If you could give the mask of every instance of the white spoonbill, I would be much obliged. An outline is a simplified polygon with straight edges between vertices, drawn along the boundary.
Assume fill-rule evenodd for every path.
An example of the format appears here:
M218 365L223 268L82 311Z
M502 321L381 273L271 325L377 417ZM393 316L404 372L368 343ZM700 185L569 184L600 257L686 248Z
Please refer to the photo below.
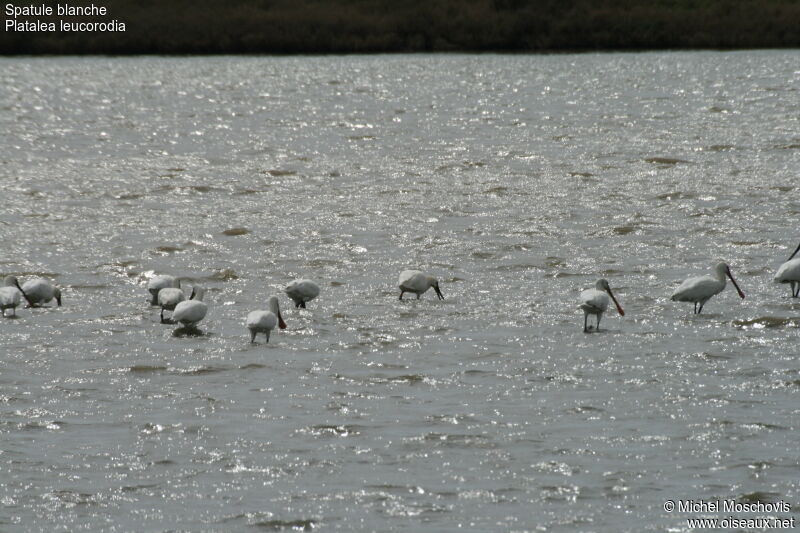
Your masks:
M158 299L157 304L161 307L161 311L160 315L162 323L168 323L164 318L164 312L165 310L174 312L175 309L178 304L186 300L185 292L179 287L164 287L158 293Z
M588 326L588 318L589 314L595 314L597 321L596 331L599 331L599 325L602 315L608 308L610 300L609 296L614 303L620 315L624 316L624 311L613 294L607 280L601 279L596 282L594 289L588 289L581 292L580 297L581 303L580 307L584 312L584 333L590 330Z
M268 311L262 310L253 311L248 314L246 320L246 325L250 331L251 337L251 343L255 343L255 338L257 333L264 333L266 336L266 342L269 342L270 332L277 326L281 329L285 329L286 325L282 318L279 307L279 301L277 296L271 296L268 301Z
M800 294L800 258L793 259L798 252L800 252L800 244L786 262L782 264L775 275L774 280L777 283L789 283L791 288L792 297L797 298Z
M61 292L59 288L54 286L47 280L40 278L36 278L31 280L26 281L21 288L27 299L30 307L33 307L45 304L55 298L58 306L61 306Z
M400 273L398 282L401 292L399 298L401 301L405 291L417 294L417 299L430 288L433 287L439 299L445 300L439 288L438 280L418 270L406 270Z
M6 309L12 309L13 313L12 316L16 316L16 307L20 304L21 296L27 298L27 296L20 286L16 277L10 275L5 277L4 282L4 286L0 288L0 312L4 317Z
M201 287L194 287L190 299L178 303L173 312L172 317L173 321L182 323L184 326L194 328L206 315L208 309L207 304L201 301L206 290Z
M741 290L732 275L729 267L726 263L722 262L716 265L714 276L708 275L691 278L684 281L674 292L671 297L671 301L677 301L694 302L694 314L700 314L705 303L713 296L723 291L726 285L726 276L730 278L740 297L744 300L745 296Z
M320 292L319 286L311 280L307 279L301 279L291 282L285 289L285 293L292 299L295 304L296 308L306 308L306 303L312 300L318 296Z
M173 276L169 275L156 275L149 279L147 289L150 293L152 297L151 302L153 306L159 305L158 299L159 291L165 288L180 288L180 281Z

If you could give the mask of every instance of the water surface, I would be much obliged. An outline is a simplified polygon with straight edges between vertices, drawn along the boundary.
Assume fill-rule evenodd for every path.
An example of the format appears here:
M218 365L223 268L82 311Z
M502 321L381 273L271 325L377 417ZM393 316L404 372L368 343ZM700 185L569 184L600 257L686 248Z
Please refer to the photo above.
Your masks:
M786 501L798 509L799 302L770 278L797 244L800 78L796 51L535 55L466 55L267 58L0 58L0 180L3 185L1 273L50 278L64 290L63 308L23 309L0 324L0 531L592 531L603 532L688 531L684 514L663 512L666 499ZM206 287L210 310L198 337L160 323L144 287L152 273L170 273ZM273 333L270 345L250 345L243 318L297 276L318 280L323 293L303 311L281 298L288 330ZM730 287L693 317L690 304L669 302L670 292L686 277L707 273L717 259L727 260L747 297L742 302ZM608 278L627 314L607 313L599 333L583 334L577 294L601 277ZM410 267L437 275L446 299L397 300L396 275Z

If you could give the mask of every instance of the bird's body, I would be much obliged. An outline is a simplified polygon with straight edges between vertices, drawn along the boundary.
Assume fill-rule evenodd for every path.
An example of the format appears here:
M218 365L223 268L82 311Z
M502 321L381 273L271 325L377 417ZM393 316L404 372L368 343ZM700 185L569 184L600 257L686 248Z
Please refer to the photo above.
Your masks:
M151 305L155 306L159 305L158 296L161 289L168 288L180 288L180 281L171 275L156 275L149 279L147 289L151 295Z
M281 315L277 296L271 296L268 301L268 311L262 310L253 311L248 314L246 320L246 325L250 332L251 336L251 341L253 344L257 333L264 333L266 337L266 341L269 342L270 332L277 326L284 330L286 327Z
M404 270L399 277L398 284L401 291L399 298L401 300L405 292L410 292L416 294L418 300L429 288L433 287L439 299L445 300L439 288L438 280L418 270Z
M307 279L300 279L292 282L286 287L285 292L293 301L297 308L306 308L306 303L317 297L320 292L319 286L311 280Z
M167 287L161 289L158 293L158 299L157 303L161 308L161 312L160 316L163 324L165 322L164 315L164 311L172 311L173 315L177 305L187 299L184 293L180 288Z
M624 316L624 311L617 301L612 292L606 279L601 279L597 281L594 289L588 289L581 292L580 297L581 302L580 306L584 313L584 332L588 332L590 329L588 325L588 317L591 313L596 316L597 322L596 331L599 331L599 324L603 313L608 309L610 301L613 300L621 316Z
M800 296L800 258L793 259L796 254L800 251L800 244L786 262L782 264L775 275L774 280L777 283L786 283L790 284L791 292L794 298Z
M61 306L61 292L59 288L54 286L47 280L39 278L26 281L22 286L22 291L26 295L30 306L35 307L48 303L55 298L58 306Z
M192 298L181 302L177 304L173 312L172 317L172 321L181 323L187 327L194 327L206 316L208 308L206 303L201 301L206 290L200 287L193 288Z
M700 314L705 303L713 296L723 291L726 285L726 276L730 278L740 297L744 298L745 296L734 279L727 264L725 263L720 263L715 266L715 274L695 277L685 280L673 293L671 297L672 301L694 302L695 314Z
M16 308L20 304L22 296L25 296L22 289L19 285L17 278L13 276L7 276L4 280L4 286L0 288L0 313L5 316L6 309L12 309L12 316L16 316Z

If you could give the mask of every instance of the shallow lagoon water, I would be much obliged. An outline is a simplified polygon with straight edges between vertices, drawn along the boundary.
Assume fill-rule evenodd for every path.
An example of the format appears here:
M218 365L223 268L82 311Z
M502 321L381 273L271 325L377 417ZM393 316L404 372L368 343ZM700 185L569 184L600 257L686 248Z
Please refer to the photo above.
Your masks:
M0 323L0 530L5 531L455 531L688 531L685 513L663 511L666 499L786 501L798 510L799 302L770 278L797 244L800 90L796 50L576 55L415 55L348 57L0 58L0 177L3 187L1 274L47 277L64 288L63 308L24 309ZM160 323L144 287L152 273L171 273L208 288L209 313L198 336ZM270 344L250 345L243 318L296 277L317 279L323 293L303 311L281 298L288 330L273 333ZM730 286L694 317L690 305L668 301L671 291L686 277L708 273L717 259L726 260L747 296L742 302ZM583 334L577 294L607 277L627 314L606 313L599 333ZM410 267L438 276L445 299L397 300L396 275Z

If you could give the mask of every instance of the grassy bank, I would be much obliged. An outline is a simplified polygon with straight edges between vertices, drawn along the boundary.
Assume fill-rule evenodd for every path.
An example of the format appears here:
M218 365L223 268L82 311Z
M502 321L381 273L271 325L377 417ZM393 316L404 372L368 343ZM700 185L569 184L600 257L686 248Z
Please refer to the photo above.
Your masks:
M154 0L94 0L108 9L106 17L64 18L69 21L123 21L125 32L28 32L6 31L0 34L0 54L61 54L106 53L110 54L335 53L447 51L546 51L607 49L624 50L649 49L800 47L800 0L406 0L180 0L165 2ZM58 21L59 17L26 17L17 20ZM57 2L43 2L55 7Z

